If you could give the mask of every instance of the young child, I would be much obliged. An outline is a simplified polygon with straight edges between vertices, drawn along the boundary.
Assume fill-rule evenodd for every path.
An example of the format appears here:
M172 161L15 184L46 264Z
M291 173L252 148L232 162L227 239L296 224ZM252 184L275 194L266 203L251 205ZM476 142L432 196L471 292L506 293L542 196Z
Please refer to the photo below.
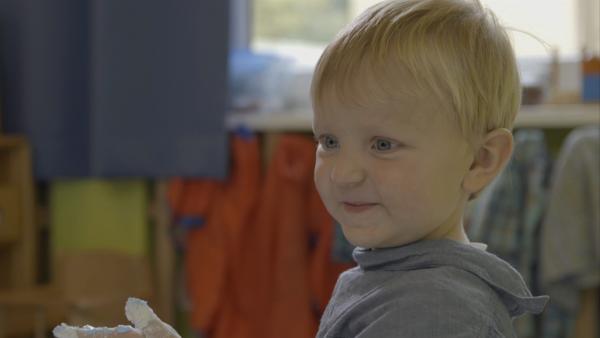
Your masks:
M475 0L389 0L371 7L337 36L324 52L316 68L311 89L314 112L313 130L318 143L315 170L315 183L327 210L341 224L346 238L357 247L353 254L358 266L341 274L320 324L318 338L380 338L397 337L418 338L459 337L468 338L515 337L511 318L527 313L541 313L548 297L533 297L517 271L497 257L485 251L485 245L469 242L463 227L463 216L466 204L497 176L510 158L513 146L511 129L520 104L520 84L513 51L506 33L493 14ZM177 333L166 327L152 314L158 335L139 330L127 333L132 337L177 337ZM55 333L57 337L85 337L83 330L62 326ZM106 337L126 337L113 329Z
M321 320L317 337L350 337L373 338L398 337L515 337L511 318L527 313L541 313L548 297L533 297L518 272L501 259L485 251L485 245L469 242L463 226L465 205L499 174L511 156L513 145L511 129L520 105L520 82L514 55L508 36L494 15L476 0L388 0L373 6L355 20L330 43L319 60L313 79L311 92L314 112L313 130L318 143L315 171L315 183L327 210L341 224L345 237L356 246L353 256L358 266L339 276L333 295Z

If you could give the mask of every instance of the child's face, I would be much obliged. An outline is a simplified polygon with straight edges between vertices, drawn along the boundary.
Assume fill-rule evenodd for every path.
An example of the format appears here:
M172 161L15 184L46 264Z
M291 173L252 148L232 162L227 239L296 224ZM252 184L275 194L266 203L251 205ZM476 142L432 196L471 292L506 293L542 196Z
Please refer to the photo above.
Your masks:
M452 238L462 231L462 213L468 197L462 190L461 182L471 163L472 156L467 143L455 126L443 117L444 105L433 99L405 95L394 103L374 104L366 108L344 107L331 99L315 109L314 132L319 141L316 157L315 174L316 186L328 211L342 226L346 238L354 245L367 248L377 248L404 245L421 239Z

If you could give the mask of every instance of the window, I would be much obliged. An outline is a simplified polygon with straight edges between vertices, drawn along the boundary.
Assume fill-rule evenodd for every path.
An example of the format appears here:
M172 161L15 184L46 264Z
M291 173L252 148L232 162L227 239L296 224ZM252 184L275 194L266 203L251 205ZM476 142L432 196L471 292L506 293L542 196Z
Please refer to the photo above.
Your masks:
M600 0L479 0L495 12L504 26L508 27L518 60L524 86L554 87L551 91L567 94L571 99L578 96L581 83L580 66L581 52L585 48L589 54L600 55ZM280 54L304 65L305 72L310 72L325 46L339 30L367 8L381 0L235 0L239 1L252 1L250 46L254 51ZM550 65L553 52L557 53L560 62L557 68Z
M293 41L316 45L323 45L330 41L333 37L351 18L349 7L350 0L254 0L253 16L254 26L254 38L255 42Z
M506 26L530 33L540 38L558 50L561 56L571 57L579 54L583 47L600 54L600 0L480 0L487 6L492 9ZM378 2L377 0L253 0L253 27L252 46L258 48L280 44L314 46L323 46L348 22L368 7ZM534 38L514 30L511 34L518 56L535 56L548 55L546 48Z

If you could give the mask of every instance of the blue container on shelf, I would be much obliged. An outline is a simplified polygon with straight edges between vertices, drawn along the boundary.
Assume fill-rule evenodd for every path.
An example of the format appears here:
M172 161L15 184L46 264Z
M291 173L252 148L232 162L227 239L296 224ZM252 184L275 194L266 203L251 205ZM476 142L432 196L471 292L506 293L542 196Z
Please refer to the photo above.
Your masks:
M585 102L600 102L600 57L588 57L590 58L585 58L582 62L583 83L582 94L582 100Z
M600 102L600 74L591 74L587 75L584 75L583 81L583 85L582 98L584 102Z

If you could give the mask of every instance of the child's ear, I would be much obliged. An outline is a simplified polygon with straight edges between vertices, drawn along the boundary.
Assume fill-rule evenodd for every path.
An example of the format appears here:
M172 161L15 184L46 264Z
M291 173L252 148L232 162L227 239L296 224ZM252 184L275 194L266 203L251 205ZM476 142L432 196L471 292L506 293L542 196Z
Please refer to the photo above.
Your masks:
M483 138L475 150L473 161L462 183L463 190L473 196L478 194L484 188L498 175L510 159L513 151L513 135L508 129L500 128L487 133Z

